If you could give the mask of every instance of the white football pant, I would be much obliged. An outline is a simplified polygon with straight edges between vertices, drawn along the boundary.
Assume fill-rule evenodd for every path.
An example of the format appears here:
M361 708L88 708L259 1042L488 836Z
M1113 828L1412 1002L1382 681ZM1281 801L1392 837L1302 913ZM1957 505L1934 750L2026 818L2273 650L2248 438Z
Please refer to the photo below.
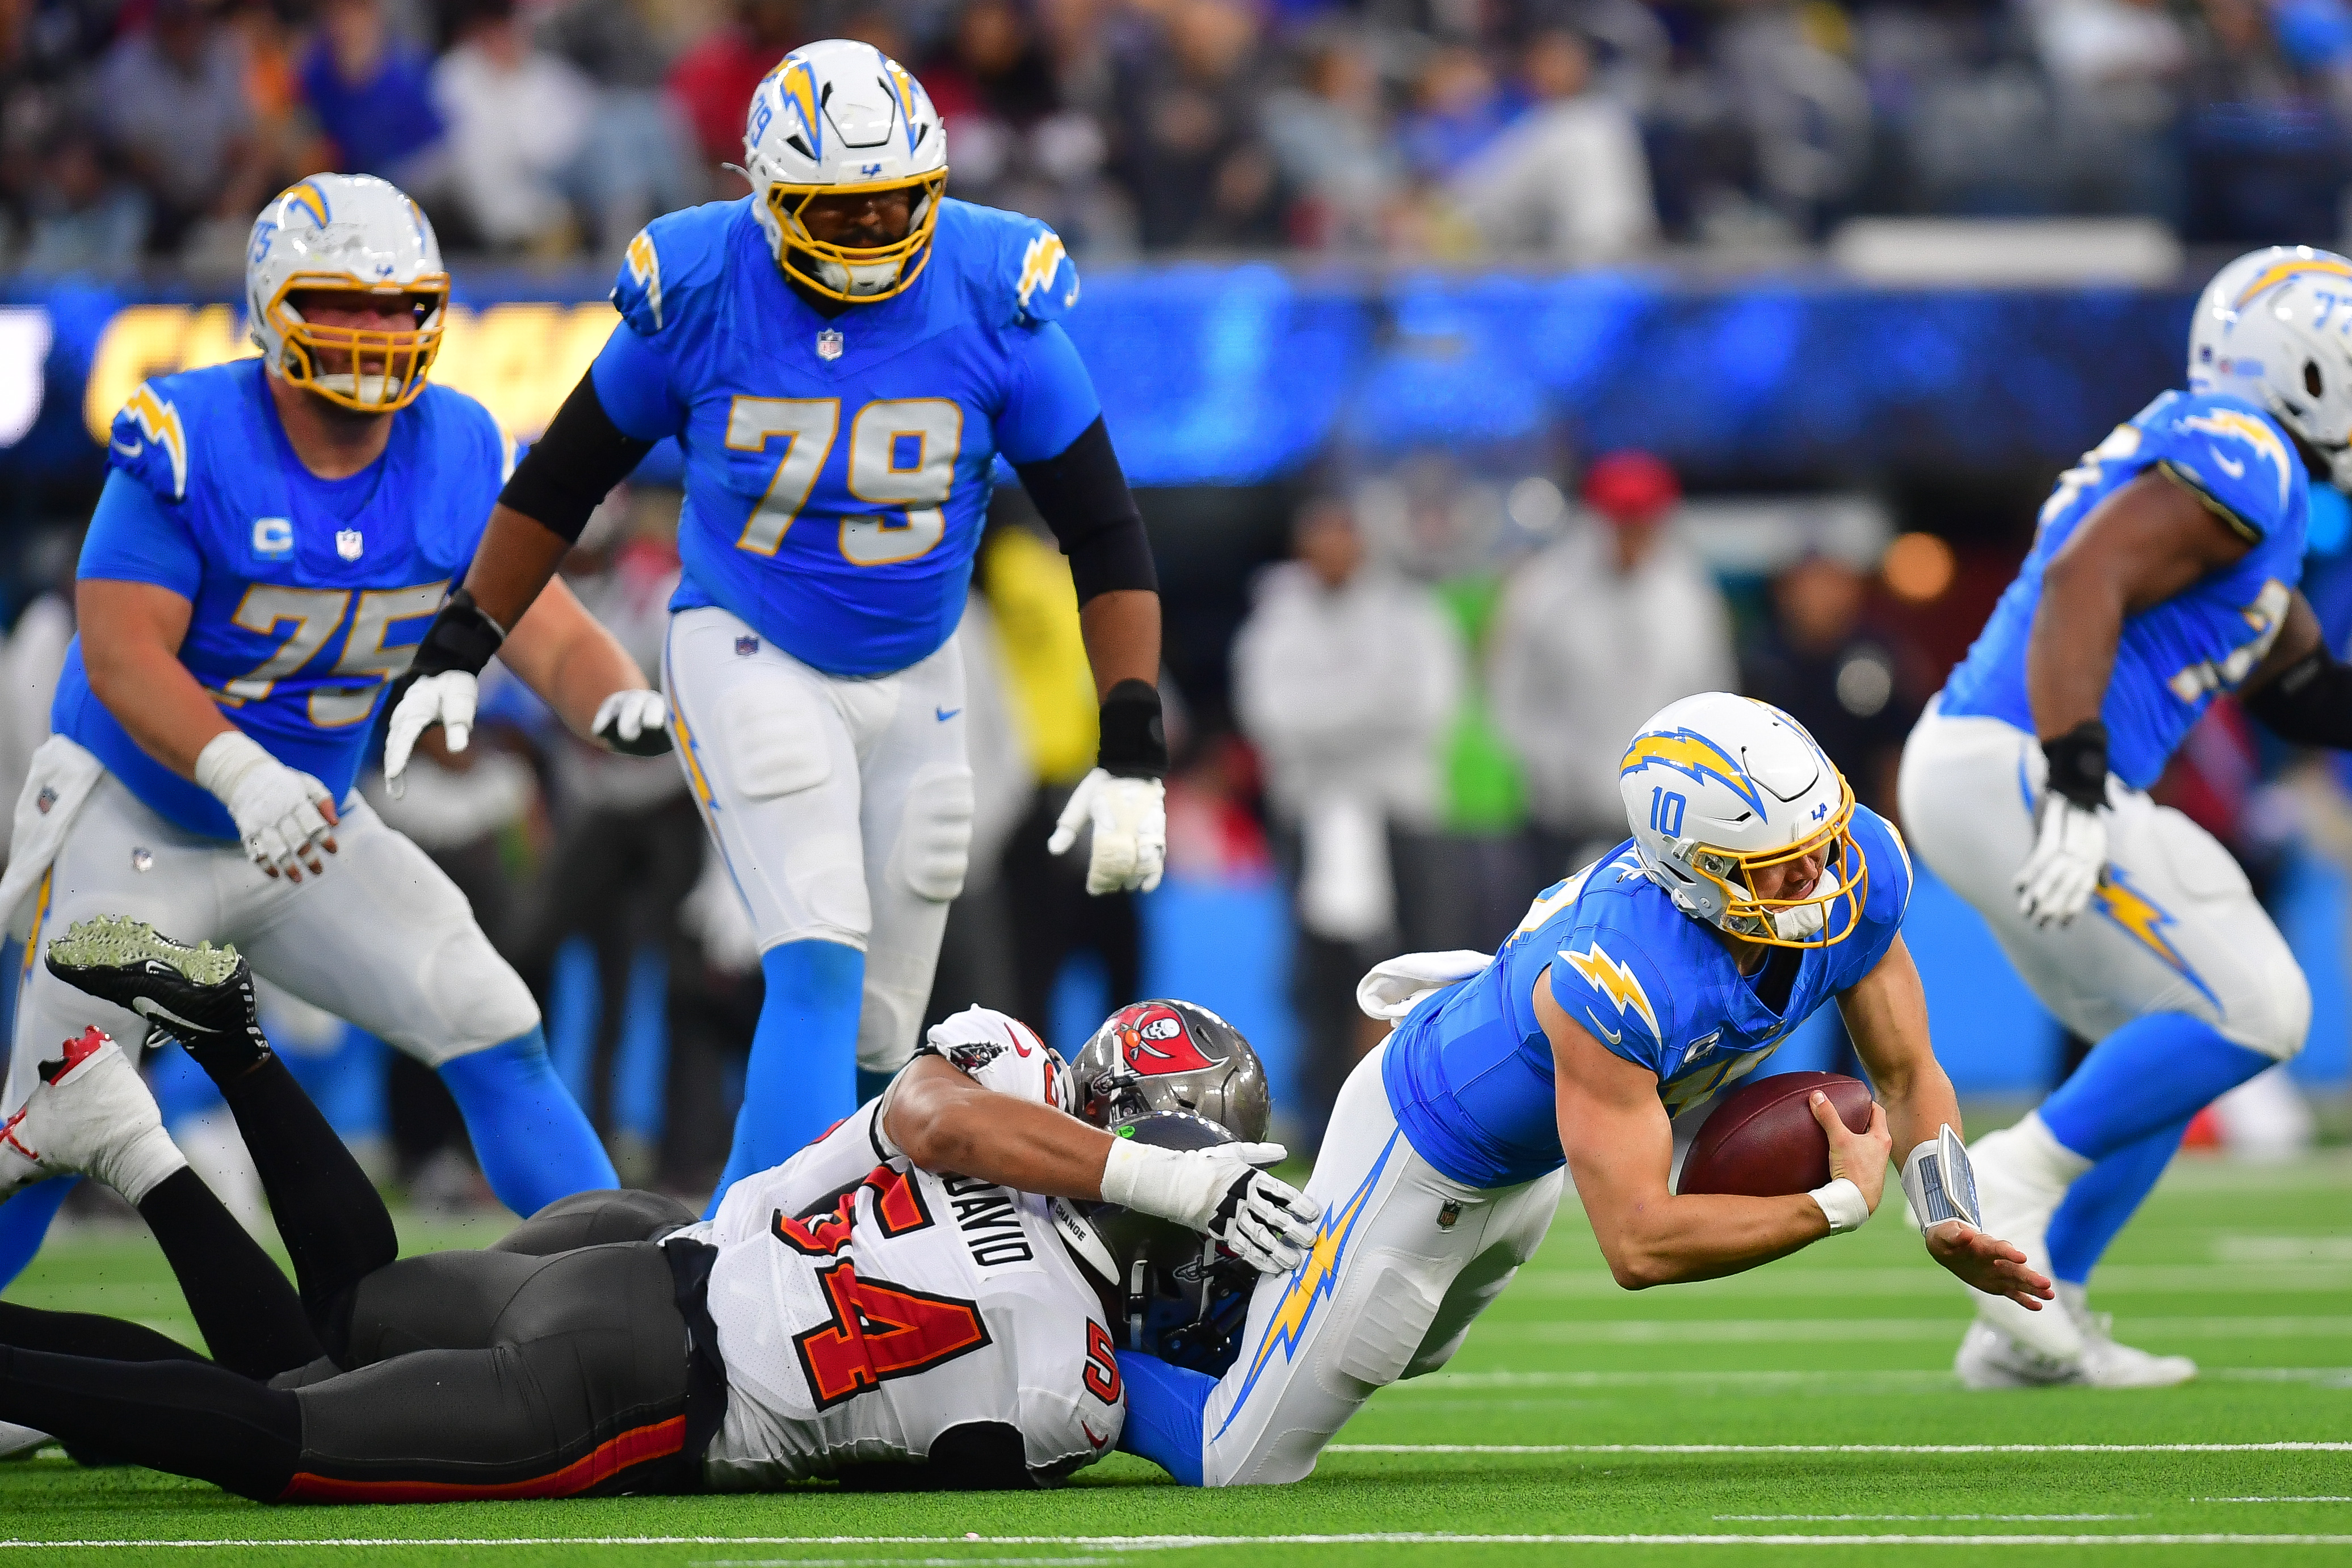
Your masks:
M857 1064L871 1072L892 1073L910 1059L930 989L950 904L963 886L973 815L972 775L966 760L963 664L955 640L908 669L873 679L830 676L782 652L727 611L707 606L674 615L665 645L664 672L682 763L714 841L751 916L761 950L811 938L839 943L866 953Z
M1486 1191L1443 1176L1412 1149L1391 1111L1381 1072L1385 1043L1357 1065L1343 1086L1307 1189L1325 1208L1314 1250L1296 1272L1260 1278L1252 1296L1239 1358L1210 1395L1204 1414L1202 1481L1207 1486L1287 1483L1312 1473L1322 1448L1375 1391L1393 1382L1438 1370L1458 1351L1472 1323L1538 1249L1564 1190L1564 1170L1514 1186Z
M2046 1007L2074 1032L2094 1043L2141 1015L2172 1011L2203 1019L2233 1042L2284 1061L2303 1049L2312 1011L2309 987L2284 941L2227 850L2188 818L2109 775L2109 868L2089 907L2069 925L2036 928L2021 915L2012 880L2036 843L2035 809L2047 771L2037 738L2000 720L1980 716L1943 717L1932 704L1906 742L1897 785L1904 831L1916 854L1987 920L2015 968Z
M530 991L482 934L462 893L420 848L384 823L354 790L340 807L336 854L320 856L326 869L296 883L267 876L236 844L188 834L158 816L110 773L91 789L32 901L33 925L25 947L5 1106L20 1105L32 1090L37 1062L95 1023L133 1054L150 1033L146 1020L58 980L40 960L43 943L80 919L110 913L143 920L174 940L232 942L261 976L299 998L383 1039L430 1068L506 1041L537 1028L541 1016Z

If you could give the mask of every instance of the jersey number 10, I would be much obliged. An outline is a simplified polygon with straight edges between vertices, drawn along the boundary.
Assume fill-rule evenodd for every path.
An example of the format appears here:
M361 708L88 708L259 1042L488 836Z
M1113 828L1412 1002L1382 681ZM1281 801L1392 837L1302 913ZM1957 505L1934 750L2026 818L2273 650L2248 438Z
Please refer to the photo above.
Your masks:
M944 506L951 488L961 442L962 410L952 399L880 400L863 406L852 421L845 484L852 500L897 510L898 517L849 515L845 506L839 525L840 554L857 566L882 566L918 559L935 548L945 535ZM777 437L787 444L765 492L748 520L736 548L762 556L773 556L816 486L835 443L841 418L839 399L793 400L738 395L731 402L725 444L730 451L761 452Z

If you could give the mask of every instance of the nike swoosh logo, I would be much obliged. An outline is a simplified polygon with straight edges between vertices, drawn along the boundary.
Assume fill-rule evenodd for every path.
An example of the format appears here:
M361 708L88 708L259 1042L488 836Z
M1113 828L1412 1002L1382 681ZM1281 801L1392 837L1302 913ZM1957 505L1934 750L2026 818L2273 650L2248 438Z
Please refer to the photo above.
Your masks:
M217 1032L182 1018L148 998L142 997L132 999L132 1010L140 1016L150 1020L161 1020L168 1027L194 1031L203 1036Z
M963 710L960 707L953 709L935 708L936 718L940 722L945 722L954 717Z
M126 457L136 457L143 449L143 440L134 442L126 446L119 441L111 443L113 450Z
M2244 461L2231 461L2217 448L2211 450L2215 463L2233 478L2242 477L2246 470Z
M1096 1433L1089 1424L1082 1419L1080 1424L1087 1436L1095 1448L1098 1448L1106 1445L1109 1439L1106 1437Z
M1588 1006L1587 1014L1596 1029L1607 1039L1610 1044L1614 1045L1621 1043L1622 1036L1621 1031L1611 1029L1601 1021Z

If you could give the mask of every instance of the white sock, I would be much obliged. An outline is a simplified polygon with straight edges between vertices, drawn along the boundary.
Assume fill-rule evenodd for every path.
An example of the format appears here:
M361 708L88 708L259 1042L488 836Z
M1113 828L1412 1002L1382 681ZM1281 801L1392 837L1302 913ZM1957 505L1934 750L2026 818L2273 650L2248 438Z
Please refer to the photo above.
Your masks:
M110 1150L90 1175L113 1189L135 1207L158 1185L189 1164L185 1157L162 1125L151 1128L120 1148Z
M2050 1131L2036 1110L2007 1131L2001 1157L2012 1174L2052 1195L2062 1195L2094 1162L2064 1146Z

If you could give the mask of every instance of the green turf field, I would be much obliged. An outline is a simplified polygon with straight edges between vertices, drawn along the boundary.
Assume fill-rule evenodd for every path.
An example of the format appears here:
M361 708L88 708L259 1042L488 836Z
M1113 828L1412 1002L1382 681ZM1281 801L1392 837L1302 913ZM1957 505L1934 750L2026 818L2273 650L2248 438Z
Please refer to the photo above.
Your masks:
M1320 1568L1362 1563L1872 1564L1889 1556L1934 1563L2352 1563L2352 1162L2342 1153L2278 1171L2183 1161L2110 1258L2099 1292L2132 1342L2195 1355L2208 1371L2189 1388L2158 1393L1965 1395L1948 1374L1965 1305L1895 1215L1742 1279L1633 1295L1615 1290L1572 1203L1546 1249L1446 1371L1376 1397L1309 1481L1290 1489L1204 1493L1177 1490L1139 1461L1115 1458L1062 1492L1034 1497L845 1496L818 1485L769 1497L363 1509L256 1507L199 1485L130 1471L82 1472L54 1454L0 1467L0 1568L86 1562L201 1565L343 1562L355 1568L454 1563L1070 1564L1227 1563ZM82 1235L56 1241L10 1299L120 1313L191 1333L152 1246ZM464 1244L445 1228L419 1244Z

